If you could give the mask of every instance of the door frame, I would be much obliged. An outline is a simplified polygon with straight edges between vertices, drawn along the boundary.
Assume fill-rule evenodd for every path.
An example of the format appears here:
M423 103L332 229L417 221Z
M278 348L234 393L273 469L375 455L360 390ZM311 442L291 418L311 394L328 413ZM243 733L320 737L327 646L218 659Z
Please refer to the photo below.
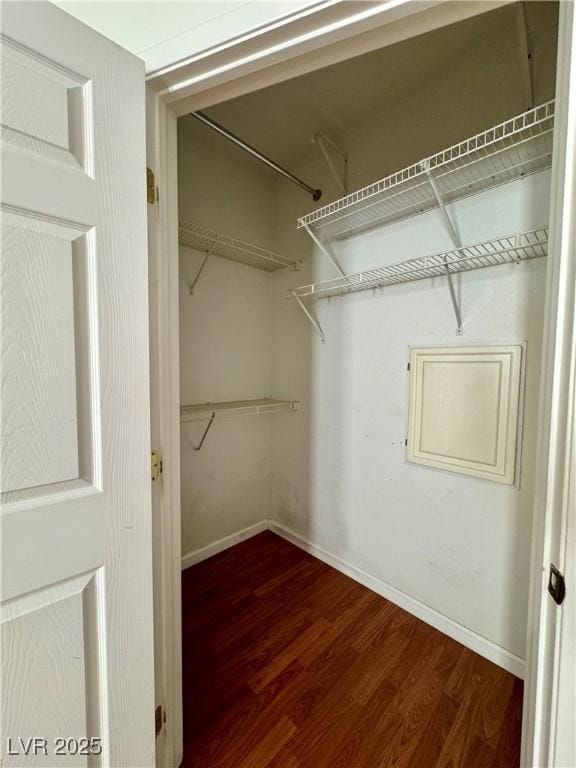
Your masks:
M570 536L574 535L576 512L574 484L574 435L576 431L575 390L576 358L576 11L574 2L561 2L558 46L555 121L550 210L550 236L547 272L538 425L539 444L537 451L532 538L522 740L522 766L566 765L558 761L567 741L559 742L557 726L569 713L559 711L561 677L568 675L569 650L562 642L566 643L566 609L559 609L548 594L549 564L554 563L566 577L571 573L572 581L567 581L567 602L573 599L574 577L573 562L568 563Z
M151 256L163 270L164 290L159 293L158 316L150 318L164 342L165 354L150 363L158 367L161 397L150 406L160 410L160 438L165 459L163 485L167 490L162 511L164 535L162 544L163 572L171 574L165 585L164 627L166 646L164 673L170 709L167 722L169 750L159 765L178 766L182 757L180 582L180 491L177 158L176 117L444 26L509 3L513 0L466 2L458 0L393 0L363 3L363 13L355 2L328 0L214 47L148 76L149 112L155 127L149 154L161 193L155 220L158 234L151 246ZM521 766L546 766L553 756L559 669L557 653L562 614L547 595L548 564L553 556L561 567L565 560L554 553L566 548L567 514L574 514L574 504L569 504L571 456L569 448L570 426L576 431L576 417L572 409L576 360L574 327L575 305L575 269L573 247L576 224L569 212L576 209L576 169L574 165L574 140L569 141L569 131L576 123L568 111L568 98L576 99L576 10L573 3L561 3L558 61L556 135L564 138L561 148L556 140L552 168L553 186L562 191L552 196L550 220L552 234L548 258L543 357L539 402L539 438L529 585L529 601Z
M177 117L148 86L146 93L146 125L147 165L154 175L154 203L148 206L150 378L151 448L159 453L162 468L152 488L155 658L155 705L162 705L161 729L156 738L156 765L160 768L178 767L182 759L182 675L181 652L181 577L179 369L178 249L177 148Z

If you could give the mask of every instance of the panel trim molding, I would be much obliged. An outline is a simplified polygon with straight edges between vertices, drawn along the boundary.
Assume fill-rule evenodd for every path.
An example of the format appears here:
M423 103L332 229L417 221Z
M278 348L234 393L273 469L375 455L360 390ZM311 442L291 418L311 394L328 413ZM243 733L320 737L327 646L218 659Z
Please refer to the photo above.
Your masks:
M196 550L191 551L182 557L182 570L201 562L227 549L264 531L269 529L269 520L264 520L241 530Z
M3 602L2 609L2 623L7 623L28 614L33 613L82 593L94 578L98 570L94 570L62 581L48 587L19 596L13 597Z
M78 85L82 85L87 82L89 78L60 63L4 33L0 31L0 40L3 46L7 48L12 49L22 56L31 59L44 67L57 73L61 76L60 82L68 87L74 87Z
M410 357L410 386L407 460L413 463L511 485L517 482L519 474L522 430L521 429L526 349L526 342L519 344L498 344L466 346L412 347ZM480 391L484 388L477 371L488 366L487 371L496 367L496 391L491 393L492 409L487 402L482 409L479 398ZM450 383L457 374L470 367L476 370L476 378L460 390L466 392L465 403L450 390ZM433 370L441 366L446 370L438 398L438 389L430 391L434 384ZM436 400L445 401L450 397L450 407L446 413L446 402L440 402L437 417L430 422L430 413L436 410ZM472 410L483 414L483 418L469 423L466 414ZM482 437L483 425L494 423L494 435ZM484 446L485 454L474 456L474 449L484 444L491 436L493 441ZM473 390L476 395L473 408L470 402L470 394ZM462 432L468 444L462 447Z
M478 654L518 677L524 679L525 660L432 608L375 576L315 544L308 539L275 521L268 519L248 527L197 550L191 551L182 557L182 571L264 531L269 530L376 593Z

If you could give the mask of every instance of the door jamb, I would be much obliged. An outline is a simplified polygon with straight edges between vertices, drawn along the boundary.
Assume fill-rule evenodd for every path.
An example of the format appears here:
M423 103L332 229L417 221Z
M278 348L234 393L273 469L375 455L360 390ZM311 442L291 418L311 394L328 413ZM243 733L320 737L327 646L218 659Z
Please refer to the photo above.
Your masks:
M156 275L156 283L149 286L149 292L155 294L150 301L150 329L151 349L156 349L156 355L151 355L151 415L153 436L162 461L162 470L155 482L160 485L153 497L152 513L160 518L155 527L162 541L153 541L154 579L160 581L161 605L155 604L155 633L161 627L160 649L162 670L162 690L160 694L165 722L161 724L163 742L157 740L157 768L178 768L183 758L182 708L181 597L181 569L179 373L179 320L178 297L179 292L177 218L177 117L158 95L147 87L147 164L155 177L155 202L148 206L149 273Z
M549 569L552 562L566 574L568 551L568 530L574 530L574 498L571 444L576 426L576 414L574 410L576 358L575 296L576 276L576 69L576 8L574 3L560 3L560 21L558 47L554 145L553 152L545 308L545 315L538 418L539 445L537 453L529 583L529 600L521 759L521 766L542 766L555 765L558 690L562 659L559 646L566 611L554 603L547 590Z

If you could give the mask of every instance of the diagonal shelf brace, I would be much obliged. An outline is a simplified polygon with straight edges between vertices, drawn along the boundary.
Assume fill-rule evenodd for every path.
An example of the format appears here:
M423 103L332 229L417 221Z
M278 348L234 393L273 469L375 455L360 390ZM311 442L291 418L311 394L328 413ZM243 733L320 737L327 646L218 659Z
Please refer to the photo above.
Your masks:
M206 427L198 445L199 446L194 446L194 451L200 451L203 445L213 423L215 419L215 412L213 411L211 416Z
M203 260L191 284L189 284L189 295L193 295L193 291L205 267L207 262L215 247L216 241L214 240L210 245L209 249L205 251L205 255Z
M525 6L523 2L519 2L516 6L516 21L518 52L522 74L523 93L526 110L533 108L534 100L534 93L532 67L532 52L528 34L525 10Z
M446 263L445 269L449 290L454 312L456 318L457 324L456 335L463 335L463 328L460 308L458 302L454 287L451 273L447 264Z
M435 180L430 171L428 164L423 164L423 166L436 199L441 213L454 244L455 248L462 249L462 242L451 220L442 197Z
M339 146L320 131L313 135L313 140L319 147L331 173L342 194L346 196L348 192L347 177L348 179L348 156ZM342 175L340 174L329 151L329 148L338 154L342 159L344 167Z
M308 309L300 297L296 293L293 289L291 293L309 321L313 327L320 337L323 344L325 341L325 336L322 328L318 320L314 314Z
M304 227L306 231L311 238L318 247L330 261L337 270L342 277L344 277L345 273L335 257L330 251L320 240L310 228L307 224Z
M426 162L421 165L425 171L437 202L442 216L454 245L458 249L462 249L462 242L451 220L442 197L435 180L430 171L429 164ZM451 301L457 324L456 335L463 335L463 330L461 310L456 294L450 270L446 263L445 269Z
M194 289L202 273L211 254L211 248L205 255L203 260L193 280L189 285L189 295L193 295Z

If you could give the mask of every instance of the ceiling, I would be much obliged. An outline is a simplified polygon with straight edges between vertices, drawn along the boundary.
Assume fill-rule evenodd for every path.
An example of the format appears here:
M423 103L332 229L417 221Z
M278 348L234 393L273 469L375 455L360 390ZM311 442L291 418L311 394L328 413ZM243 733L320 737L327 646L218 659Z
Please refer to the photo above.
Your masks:
M345 148L347 130L374 115L381 121L387 105L409 92L413 93L425 88L463 57L476 57L479 68L488 57L498 57L503 67L517 66L518 49L514 6L507 6L435 31L222 103L204 110L214 119L280 163L289 166L313 150L312 139L315 132L321 131ZM547 2L526 2L528 33L533 44L540 38L550 38L550 29L554 26L557 13L556 4ZM189 117L183 117L191 132L210 130Z
M178 1L106 0L94 1L72 0L54 0L56 5L113 41L143 59L149 74L281 17L316 4L317 0L184 0Z

